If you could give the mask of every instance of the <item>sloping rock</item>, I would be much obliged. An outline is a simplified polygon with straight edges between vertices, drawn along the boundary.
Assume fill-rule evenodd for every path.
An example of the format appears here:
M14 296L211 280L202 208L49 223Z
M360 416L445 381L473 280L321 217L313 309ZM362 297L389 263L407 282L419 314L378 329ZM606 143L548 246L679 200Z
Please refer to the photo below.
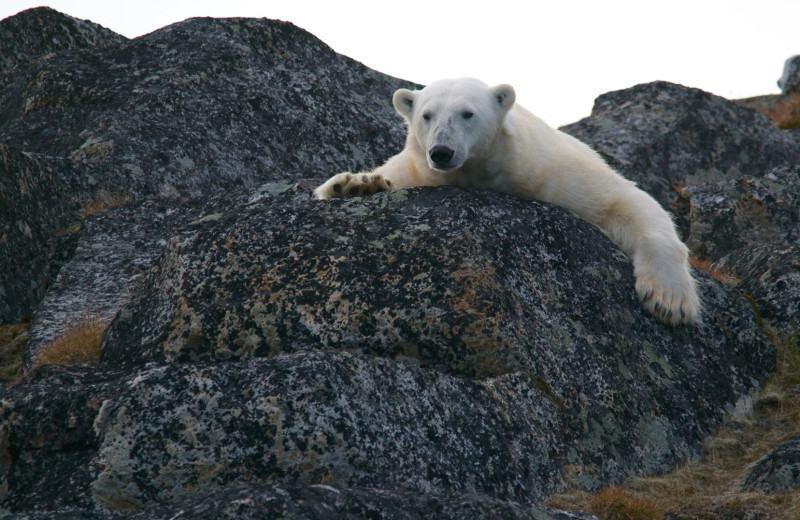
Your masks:
M761 460L756 465L747 477L743 485L743 489L753 491L761 491L767 493L773 493L785 491L800 487L800 436L796 436L782 444Z
M16 15L0 21L0 74L19 65L24 65L38 59L47 59L54 53L78 49L95 48L107 45L118 45L126 42L126 38L94 23L66 16L48 7L39 7L20 12Z
M215 518L358 519L367 518L386 519L429 518L471 520L477 518L520 520L593 520L591 515L558 511L549 508L488 497L483 493L422 493L399 486L386 489L367 487L336 488L327 484L281 483L279 476L269 481L258 481L258 477L271 470L270 453L283 447L270 445L269 417L259 417L259 412L272 410L266 403L276 397L264 396L259 389L268 389L271 383L262 381L276 359L199 369L177 366L149 371L137 376L119 379L88 368L45 367L33 374L34 379L12 389L0 388L0 398L3 427L0 431L0 495L4 498L0 516L20 518L133 518ZM204 431L176 423L170 439L142 438L136 440L146 450L159 441L181 450L183 441L195 444L194 454L185 460L184 466L165 468L187 473L193 463L198 470L210 457L233 457L222 462L221 467L211 467L177 499L145 504L137 513L115 514L94 504L94 500L105 499L107 448L94 458L108 418L119 419L120 410L113 409L138 401L138 396L127 402L126 394L167 392L169 388L148 385L155 382L197 381L201 373L211 377L196 396L202 398L215 390L205 385L223 375L249 378L246 384L223 382L225 389L203 408L185 410L226 421L231 429ZM217 455L207 443L214 436L233 442ZM399 396L429 378L416 373L418 380L404 380ZM166 412L165 420L179 419L175 409L165 410L157 406L151 413ZM338 354L353 364L371 365L371 360L358 360L347 354ZM237 482L224 482L220 475L238 473ZM142 473L130 476L130 484L140 480ZM241 442L248 437L253 444L250 449ZM237 394L241 391L256 390L252 396ZM329 374L337 368L317 366ZM373 381L374 385L386 388L384 381ZM165 495L182 490L161 490ZM420 372L409 365L407 373ZM226 411L222 407L227 405L238 405ZM444 413L435 420L448 420ZM266 406L255 404L253 400L261 400ZM348 417L343 417L339 425L345 425Z
M744 246L768 242L780 242L786 244L800 244L800 165L789 168L778 168L759 176L746 175L737 179L688 187L682 190L673 208L677 224L685 238L685 242L696 256L715 260Z
M739 280L736 287L754 300L762 318L780 332L800 331L800 245L789 246L781 243L768 243L748 246L734 252L715 263L711 269L731 273Z
M48 156L65 157L85 167L95 183L126 192L133 197L176 193L195 196L217 189L256 184L271 179L330 174L344 169L372 167L402 147L404 131L390 104L394 89L409 83L385 76L335 52L318 39L289 23L262 19L190 19L116 46L57 54L46 61L8 72L0 101L0 137L11 147Z
M44 59L31 61L2 72L0 83L0 153L0 222L11 238L0 243L2 258L15 258L14 265L0 264L0 323L15 322L34 308L53 279L49 277L53 234L77 224L80 207L100 196L122 198L201 196L241 186L256 186L267 180L314 175L326 176L344 170L374 167L403 146L404 130L390 103L394 89L411 84L376 72L335 52L313 36L288 23L261 19L192 19L133 40L109 36L107 32L51 10L29 11L0 22L0 34L15 34L28 24L46 20L48 27L72 27L97 45L85 49L76 41ZM38 54L52 49L21 39L1 40L12 55Z
M359 199L321 203L286 184L228 212L209 214L180 231L151 271L143 288L110 326L103 347L103 363L123 369L168 364L141 374L142 382L108 413L95 492L111 505L181 497L200 475L184 459L189 456L214 481L226 482L250 474L269 480L387 488L405 485L421 492L482 492L499 499L533 502L567 482L592 488L634 474L664 471L696 452L699 441L727 411L745 403L752 384L772 370L772 351L758 331L750 307L732 290L701 276L701 292L707 308L702 325L692 329L663 327L644 311L635 297L630 263L599 231L560 208L504 195L451 188L404 190ZM177 424L193 424L209 438L201 455L192 430L174 437ZM174 368L174 363L225 363L214 368ZM118 491L128 475L141 475L135 486ZM264 434L278 450L259 452ZM214 446L236 446L236 453L214 451ZM245 366L228 363L266 357ZM225 410L249 409L247 418ZM131 443L131 436L153 442ZM239 461L229 468L222 459Z
M656 198L665 207L670 207L680 189L684 186L738 179L744 175L759 177L771 169L782 166L792 167L800 163L800 135L781 131L760 114L736 103L700 90L663 82L654 82L598 96L590 117L561 129L592 146L615 168Z
M44 295L49 281L48 273L56 272L65 259L59 252L59 246L70 233L69 228L76 220L81 206L79 201L69 196L71 184L69 179L76 171L65 161L40 159L0 144L0 259L0 323L18 323L24 315L31 313ZM52 261L58 265L51 266Z
M38 306L31 327L25 357L26 368L33 366L43 347L55 338L63 335L82 318L89 318L109 322L140 287L152 261L164 250L170 237L181 227L202 216L203 212L212 211L213 204L195 205L162 199L142 201L98 213L86 218L80 230L75 235L75 246L69 262L61 268L55 280L48 288L46 295Z

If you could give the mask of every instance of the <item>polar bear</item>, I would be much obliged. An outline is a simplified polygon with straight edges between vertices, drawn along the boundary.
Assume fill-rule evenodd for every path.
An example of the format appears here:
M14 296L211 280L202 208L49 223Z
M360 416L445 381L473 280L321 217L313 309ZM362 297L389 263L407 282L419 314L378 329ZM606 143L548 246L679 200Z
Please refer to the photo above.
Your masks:
M491 87L474 78L437 81L418 91L398 89L393 96L394 108L406 119L408 129L405 149L372 172L336 174L313 192L318 199L350 196L408 187L454 185L502 191L567 207L599 228L632 259L638 297L646 308L663 322L693 324L699 320L700 304L688 261L688 248L679 240L670 216L654 199L608 166L602 158L584 143L549 126L516 102L515 89L505 84Z

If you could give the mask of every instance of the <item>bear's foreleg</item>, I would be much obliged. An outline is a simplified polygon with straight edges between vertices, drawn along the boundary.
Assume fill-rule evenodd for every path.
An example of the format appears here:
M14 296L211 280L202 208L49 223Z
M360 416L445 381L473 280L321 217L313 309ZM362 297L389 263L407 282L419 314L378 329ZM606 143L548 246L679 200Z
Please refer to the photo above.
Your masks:
M670 216L651 196L632 186L605 209L597 225L632 259L636 281L635 288L640 301L650 312L663 321L672 324L692 324L698 321L701 309L695 282L691 274L688 259L688 248L679 240Z

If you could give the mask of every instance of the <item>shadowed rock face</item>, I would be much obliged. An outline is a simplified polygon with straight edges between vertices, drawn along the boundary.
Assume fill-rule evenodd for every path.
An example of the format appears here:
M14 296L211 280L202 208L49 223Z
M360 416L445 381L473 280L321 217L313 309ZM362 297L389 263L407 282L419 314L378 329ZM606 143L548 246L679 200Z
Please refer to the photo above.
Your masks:
M596 229L562 208L503 194L450 188L402 190L349 200L312 201L311 190L332 172L375 166L403 147L404 131L390 104L392 91L409 83L379 74L336 54L312 36L285 22L193 19L129 41L96 27L44 9L0 22L0 34L39 19L73 37L69 46L55 49L31 36L28 56L0 72L0 217L2 221L0 277L0 321L35 308L25 355L30 369L47 343L88 310L109 321L99 366L35 368L16 385L0 384L0 514L30 514L32 518L170 518L174 517L409 518L589 519L537 506L547 493L572 485L591 490L636 475L661 473L692 456L726 413L747 414L753 393L772 370L775 356L740 293L696 272L705 309L700 326L671 328L655 321L636 299L630 261ZM704 237L702 186L693 188L678 223L701 243L750 261L734 268L767 322L792 328L796 316L780 313L785 301L772 298L790 284L797 147L796 134L779 132L751 111L700 91L661 82L602 96L590 118L569 127L668 205L670 184L706 181L724 184L727 197L761 201L764 218L748 227L730 213L717 213L711 228L732 230ZM80 219L84 203L127 196L127 204ZM776 250L732 249L759 241L758 228L780 231Z

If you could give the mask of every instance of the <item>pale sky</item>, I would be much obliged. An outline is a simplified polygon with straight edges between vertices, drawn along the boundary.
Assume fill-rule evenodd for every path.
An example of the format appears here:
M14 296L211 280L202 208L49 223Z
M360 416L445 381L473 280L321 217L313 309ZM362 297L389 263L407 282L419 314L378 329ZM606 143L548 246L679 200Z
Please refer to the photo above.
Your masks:
M664 0L657 2L642 0L449 1L313 0L177 0L117 2L105 0L0 0L0 19L34 6L46 5L71 16L94 21L130 39L194 16L231 17L265 17L290 21L314 34L337 51L381 72L423 84L442 78L472 76L491 84L510 83L516 88L518 101L555 127L588 116L595 98L605 92L655 80L664 80L702 89L731 99L780 92L776 84L787 58L800 53L800 0Z

